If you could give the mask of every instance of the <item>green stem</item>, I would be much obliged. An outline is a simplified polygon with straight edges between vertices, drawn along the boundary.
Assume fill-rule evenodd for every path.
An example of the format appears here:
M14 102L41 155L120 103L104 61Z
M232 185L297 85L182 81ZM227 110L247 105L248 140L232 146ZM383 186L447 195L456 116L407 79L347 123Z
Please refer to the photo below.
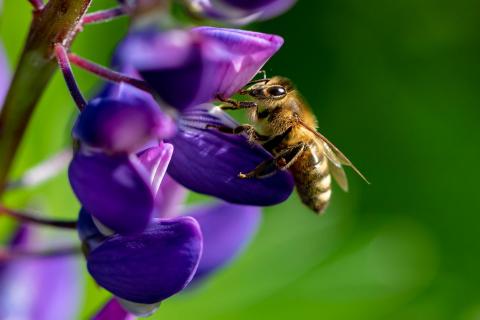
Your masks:
M68 49L72 41L81 28L81 22L92 0L50 0L42 10L35 12L26 43L16 70L0 116L0 195L3 193L14 158L35 107L52 76L57 68L54 52L54 44L61 43Z

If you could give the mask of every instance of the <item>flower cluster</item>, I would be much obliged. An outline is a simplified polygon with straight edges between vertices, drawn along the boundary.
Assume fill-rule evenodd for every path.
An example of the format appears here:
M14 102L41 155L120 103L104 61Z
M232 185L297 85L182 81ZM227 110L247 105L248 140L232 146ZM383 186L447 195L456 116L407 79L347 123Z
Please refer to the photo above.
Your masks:
M100 286L115 295L94 319L130 319L132 315L145 316L155 311L162 301L179 292L192 282L198 283L233 259L245 246L258 228L261 216L260 207L279 203L287 199L293 189L293 180L289 173L281 172L264 179L239 179L238 172L254 169L260 162L270 160L272 155L258 145L250 143L246 136L223 134L210 126L236 127L238 123L212 103L218 98L228 98L238 92L252 80L263 66L282 46L284 40L279 36L244 30L201 26L166 30L154 25L138 23L145 11L164 9L162 0L125 0L117 13L130 13L141 27L133 27L117 48L112 60L113 71L90 67L116 83L107 83L90 101L84 101L69 68L68 55L60 43L55 46L57 57L73 96L81 110L72 132L75 143L74 152L68 171L71 186L81 205L77 226L89 273ZM287 0L236 1L232 0L183 1L190 13L225 23L241 24L275 16L288 9L295 1ZM216 198L210 203L192 206L184 205L187 189ZM7 80L0 72L0 100ZM89 22L100 18L90 16ZM4 66L0 56L0 71Z
M207 128L208 124L234 126L235 122L220 109L208 103L217 95L230 96L243 87L278 49L283 41L279 37L246 31L204 27L187 30L178 30L158 33L150 30L130 34L119 47L115 56L115 62L122 71L140 74L165 104L179 112L174 119L168 117L151 97L140 90L124 84L106 86L97 97L88 103L76 122L74 133L79 145L69 169L69 176L73 189L83 206L79 220L79 233L87 249L87 264L89 271L99 284L115 294L129 310L142 314L157 306L159 302L183 289L192 279L207 275L234 256L253 233L259 220L259 208L250 206L269 205L284 201L292 191L293 185L290 175L284 172L267 179L257 180L244 180L236 177L240 170L251 169L271 156L259 146L253 145L243 136L229 136ZM178 195L182 189L177 183L195 191L211 195L226 201L180 211ZM140 266L143 272L137 273Z
M208 125L237 126L235 121L211 103L217 96L230 97L246 85L284 42L279 36L235 29L204 27L163 31L151 27L132 31L118 47L112 63L120 71L132 77L141 77L153 91L156 98L127 84L108 84L86 106L78 118L73 131L78 146L69 169L69 175L72 187L83 206L79 218L79 233L85 248L88 270L99 284L114 294L125 308L138 315L146 315L153 311L161 301L180 291L190 283L204 277L226 263L240 251L256 229L259 221L259 206L276 204L286 199L293 190L293 180L287 172L281 172L267 179L244 180L237 177L238 171L251 169L272 156L259 146L249 143L244 136L226 135L214 130L208 129ZM219 198L221 202L190 208L181 208L185 188Z

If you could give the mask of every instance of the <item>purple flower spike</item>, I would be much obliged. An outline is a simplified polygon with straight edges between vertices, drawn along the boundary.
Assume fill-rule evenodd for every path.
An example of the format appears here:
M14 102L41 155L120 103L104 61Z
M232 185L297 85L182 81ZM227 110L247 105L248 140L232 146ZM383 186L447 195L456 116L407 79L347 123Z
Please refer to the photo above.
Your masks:
M124 309L121 305L115 298L109 300L96 316L93 317L92 320L135 320L135 316L134 316Z
M136 303L147 304L154 304L167 298L183 289L191 280L198 266L202 250L202 236L199 225L192 217L180 217L172 220L154 220L142 234L135 236L124 236L116 235L108 238L103 242L87 256L87 266L90 273L99 284L120 298Z
M131 34L119 49L119 60L134 66L164 102L182 111L196 105L214 100L217 95L228 97L237 92L248 83L268 60L280 47L283 43L283 39L277 36L241 30L213 28L206 27L192 29L188 31L150 32L137 33Z
M69 179L75 193L86 210L106 226L111 229L121 234L132 234L142 232L150 221L154 207L154 197L148 179L148 174L145 169L135 156L121 155L110 156L99 153L86 154L77 151L69 167Z
M240 253L248 243L257 230L261 219L261 213L259 207L236 205L225 203L217 203L191 208L186 214L196 219L200 225L204 238L204 249L194 281L201 279L228 263Z
M262 206L277 204L287 199L293 189L293 180L289 172L281 171L268 178L262 179L238 179L238 173L252 170L263 161L271 159L271 155L260 146L249 143L245 136L233 135L222 133L215 129L205 129L208 124L234 127L238 125L234 120L218 108L211 105L203 105L185 113L180 120L179 133L170 141L176 148L167 172L178 182L193 191L214 196L232 203Z
M79 116L74 131L74 135L78 139L90 146L104 149L113 152L132 152L137 150L148 141L158 136L162 129L162 115L158 107L154 107L146 103L142 100L133 98L126 100L103 98L105 99L97 98L88 103L85 109Z

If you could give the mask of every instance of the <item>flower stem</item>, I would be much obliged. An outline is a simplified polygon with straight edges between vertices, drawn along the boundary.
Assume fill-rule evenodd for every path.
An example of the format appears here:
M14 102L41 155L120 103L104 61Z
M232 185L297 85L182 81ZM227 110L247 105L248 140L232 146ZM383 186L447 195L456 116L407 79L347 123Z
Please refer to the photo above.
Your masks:
M2 262L14 259L51 258L78 254L82 253L81 247L77 246L70 246L72 247L52 248L54 249L33 251L25 250L12 250L0 248L0 262Z
M66 49L64 48L62 44L55 44L55 54L60 68L63 74L65 81L73 99L75 102L79 110L81 111L85 108L87 103L82 94L78 86L72 71Z
M42 10L33 15L33 19L23 52L16 70L0 116L0 195L4 191L10 170L16 153L35 107L57 67L54 52L54 44L61 43L67 50L80 28L81 21L90 4L91 0L50 0Z
M69 54L70 62L73 64L100 77L113 82L123 82L131 85L137 88L150 93L151 91L148 85L142 80L130 77L123 74L97 64L93 62L78 56L72 53Z
M29 223L37 224L66 229L76 229L77 221L67 220L57 220L45 218L37 217L29 213L17 211L0 205L0 212L19 221Z
M97 23L106 22L125 15L126 13L123 7L117 7L115 8L109 9L95 12L90 14L85 15L85 16L82 21L82 25Z
M9 191L21 188L34 187L56 176L63 170L67 167L72 158L72 151L69 149L65 149L34 166L25 171L19 179L12 181L8 182L7 189Z

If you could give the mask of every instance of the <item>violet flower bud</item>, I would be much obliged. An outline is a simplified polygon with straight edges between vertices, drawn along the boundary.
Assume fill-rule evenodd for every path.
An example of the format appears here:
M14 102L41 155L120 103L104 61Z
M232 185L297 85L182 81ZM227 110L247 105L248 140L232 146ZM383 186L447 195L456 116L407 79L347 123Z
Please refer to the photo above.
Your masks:
M172 120L162 112L160 108L150 95L126 84L114 85L108 84L99 96L88 103L85 109L79 116L73 130L74 137L84 144L94 148L99 148L110 153L130 153L140 150L149 140L169 137L176 131Z

